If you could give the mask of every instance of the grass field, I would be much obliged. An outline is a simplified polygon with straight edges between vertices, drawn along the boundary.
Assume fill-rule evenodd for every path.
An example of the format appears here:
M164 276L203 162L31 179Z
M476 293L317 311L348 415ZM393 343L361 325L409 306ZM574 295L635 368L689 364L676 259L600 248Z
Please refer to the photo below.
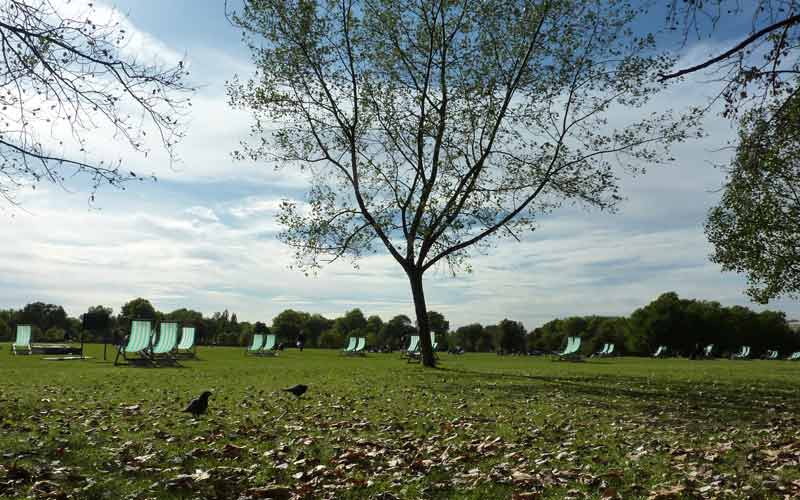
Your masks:
M0 497L97 498L580 498L794 498L800 496L800 363L777 361L701 361L618 358L576 363L557 363L544 358L501 357L480 354L442 355L441 369L427 370L400 360L398 354L371 354L364 357L342 357L333 351L288 351L275 358L244 358L242 349L200 348L199 360L182 362L184 367L159 369L120 367L102 361L102 346L88 346L92 361L49 362L37 357L10 357L7 344L0 352ZM208 415L196 420L179 410L206 388L214 391ZM279 389L300 382L310 386L308 394L298 400Z

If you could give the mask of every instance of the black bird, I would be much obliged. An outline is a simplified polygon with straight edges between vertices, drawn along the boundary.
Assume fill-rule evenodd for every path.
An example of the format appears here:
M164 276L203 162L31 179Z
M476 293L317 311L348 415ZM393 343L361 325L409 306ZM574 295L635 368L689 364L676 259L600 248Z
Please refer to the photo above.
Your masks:
M192 400L183 412L192 413L195 418L204 413L205 413L208 407L208 398L213 394L209 391L205 391L197 398Z
M289 388L283 389L284 391L289 392L293 394L298 398L306 392L308 388L308 386L300 384L294 386Z

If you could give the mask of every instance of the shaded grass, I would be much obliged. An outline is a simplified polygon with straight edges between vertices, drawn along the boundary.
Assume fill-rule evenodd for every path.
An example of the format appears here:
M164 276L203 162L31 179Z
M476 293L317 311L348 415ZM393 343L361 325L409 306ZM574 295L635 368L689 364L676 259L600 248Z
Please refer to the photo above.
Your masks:
M614 358L582 363L558 363L542 358L499 357L492 355L443 356L440 369L428 370L401 361L398 354L372 354L365 357L343 357L329 350L288 351L275 358L244 357L242 349L200 348L199 360L182 362L183 368L124 368L102 361L102 346L88 346L90 361L48 362L38 357L10 357L6 345L0 353L0 496L23 497L46 488L72 498L171 498L256 496L255 488L287 487L298 497L361 498L508 498L513 494L535 493L544 498L643 498L673 489L677 498L778 498L800 494L800 412L800 364L780 361L694 361L671 359ZM191 398L208 389L214 391L209 414L196 421L180 411ZM298 383L310 385L309 394L298 400L279 389Z

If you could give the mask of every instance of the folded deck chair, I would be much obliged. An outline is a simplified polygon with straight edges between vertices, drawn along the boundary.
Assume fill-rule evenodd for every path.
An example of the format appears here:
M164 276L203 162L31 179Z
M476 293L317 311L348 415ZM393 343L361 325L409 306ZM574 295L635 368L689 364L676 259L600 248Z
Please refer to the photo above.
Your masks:
M795 361L800 360L800 351L796 352L795 352L788 357L787 359L791 361Z
M251 345L245 350L245 355L250 354L257 354L261 349L264 344L264 334L254 334L253 336Z
M195 348L195 327L188 327L184 326L181 330L181 336L180 341L176 348L176 354L188 357L196 357Z
M177 363L171 352L176 348L178 341L178 322L161 322L159 325L159 334L157 342L151 348L150 353L153 359L166 360L172 363Z
M713 354L714 344L709 344L704 350L704 357L709 358L713 357Z
M349 337L348 341L348 345L341 351L344 354L348 354L354 352L355 349L357 344L358 339L355 337Z
M262 356L274 356L278 353L275 351L276 341L276 335L272 334L267 334L262 347L255 354Z
M656 351L653 355L653 357L658 358L664 356L666 353L666 346L661 345L663 346L658 346L657 350Z
M151 345L152 335L151 324L151 320L133 320L131 323L131 330L125 345L118 346L118 350L114 364L117 365L121 354L127 362L138 361L152 362L147 352ZM138 354L139 358L129 358L128 355Z
M22 353L30 355L32 354L31 341L31 325L17 325L16 330L16 339L12 345L10 353L14 355L18 355Z
M559 360L576 360L580 359L580 355L579 351L581 343L581 338L576 336L574 337L568 337L566 346L564 351L556 353Z

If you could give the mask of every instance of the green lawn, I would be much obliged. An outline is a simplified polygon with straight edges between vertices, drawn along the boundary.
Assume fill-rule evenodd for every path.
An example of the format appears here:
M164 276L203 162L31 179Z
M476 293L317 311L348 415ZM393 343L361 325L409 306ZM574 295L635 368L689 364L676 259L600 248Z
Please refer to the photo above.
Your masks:
M99 498L337 498L788 498L800 496L800 364L783 361L701 361L618 358L577 363L490 355L442 356L441 369L427 370L400 360L398 354L343 357L332 351L286 352L275 358L245 358L242 349L200 348L198 361L183 361L183 368L152 369L115 366L102 360L102 346L89 346L93 361L47 362L38 357L11 357L7 345L0 350L0 497ZM178 410L206 388L214 391L208 415L196 421ZM310 385L309 393L298 401L278 389L298 383Z

